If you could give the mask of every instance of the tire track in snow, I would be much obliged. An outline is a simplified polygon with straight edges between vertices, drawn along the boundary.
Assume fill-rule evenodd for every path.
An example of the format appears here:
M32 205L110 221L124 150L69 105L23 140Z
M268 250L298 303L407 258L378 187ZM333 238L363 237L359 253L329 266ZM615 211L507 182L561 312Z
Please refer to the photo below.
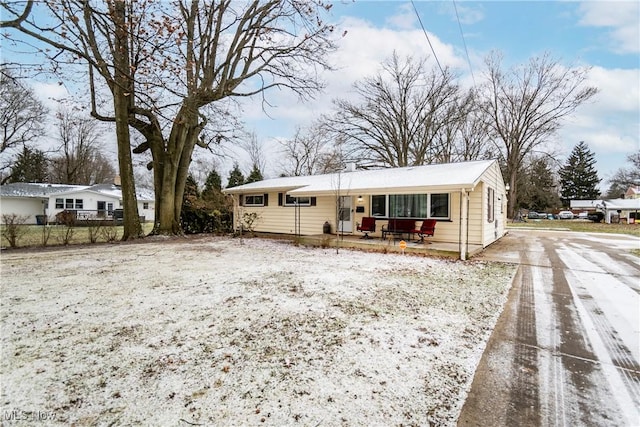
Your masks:
M508 407L507 420L514 425L540 425L540 408L538 372L538 352L536 326L534 290L532 278L532 268L527 265L521 267L522 271L521 282L521 290L518 302L516 329L516 339L512 364L513 383L510 392L510 403ZM526 251L521 251L521 258L528 258Z
M589 278L594 279L593 275L608 275L607 280L611 286L624 287L623 283L614 283L617 279L611 276L607 271L602 270L579 276L576 272L568 271L567 275L572 289L576 306L579 311L587 335L592 343L598 359L603 366L603 370L607 373L606 377L613 391L613 395L624 413L630 426L638 423L640 419L640 412L636 409L640 407L640 365L628 347L613 326L602 309L591 294L585 283ZM564 248L560 248L557 253L566 265L579 265L582 261L574 251ZM615 268L615 264L608 264L607 268Z

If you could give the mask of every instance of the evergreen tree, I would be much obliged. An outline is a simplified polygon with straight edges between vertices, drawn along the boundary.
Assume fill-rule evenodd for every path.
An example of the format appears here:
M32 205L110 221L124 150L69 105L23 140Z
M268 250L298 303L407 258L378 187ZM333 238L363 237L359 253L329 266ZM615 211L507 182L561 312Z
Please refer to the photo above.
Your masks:
M596 162L594 157L594 153L590 151L586 143L582 141L575 146L565 164L559 171L560 176L561 194L564 204L569 205L570 200L591 200L596 199L600 196L600 192L597 187L601 180L598 176L597 172L594 166Z
M32 182L43 183L48 181L48 159L43 151L36 149L32 149L24 146L22 152L18 155L14 164L11 169L9 182Z
M208 174L204 184L203 197L207 193L209 193L215 190L220 191L222 188L222 184L221 177L215 169L212 169L210 173Z
M200 194L199 190L198 185L194 177L190 174L189 174L186 181L185 188L183 196L183 201L186 201L190 199L193 200L200 198Z
M235 187L241 185L245 183L245 179L243 174L242 173L239 168L239 164L235 163L233 168L230 173L228 181L227 188L230 188Z
M262 174L258 167L258 165L254 163L253 168L250 174L247 178L245 182L246 183L250 183L260 181L264 179Z
M533 160L523 175L524 178L519 187L520 191L518 195L518 206L539 212L560 207L561 203L556 188L554 177L554 173L551 167L548 157L542 157Z

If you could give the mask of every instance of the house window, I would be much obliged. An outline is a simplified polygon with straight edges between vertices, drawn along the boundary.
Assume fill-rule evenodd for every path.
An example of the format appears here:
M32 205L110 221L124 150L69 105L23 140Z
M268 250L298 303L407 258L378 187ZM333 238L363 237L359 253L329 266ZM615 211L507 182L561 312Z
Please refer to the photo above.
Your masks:
M387 217L386 208L386 195L373 195L371 198L371 216Z
M75 208L78 209L83 209L83 199L76 199L75 202Z
M450 219L450 199L448 193L437 193L435 194L420 194L398 195L373 195L371 198L371 214L374 216L400 218L409 218L424 219L428 218L441 219Z
M495 213L494 193L495 193L493 188L488 188L487 197L487 221L490 223L494 221Z
M64 199L60 198L56 198L55 201L55 208L58 209L64 209Z
M411 194L409 195L389 195L389 212L392 217L401 218L426 218L428 213L427 210L427 206L428 194Z
M149 210L149 203L147 202L143 202L143 209L147 210L148 208Z
M244 198L244 205L247 206L264 206L264 195L260 194L261 195L245 195Z
M439 193L437 194L430 194L430 213L429 218L444 219L449 219L449 193Z
M303 206L311 206L311 198L309 197L294 197L287 194L285 200L285 206L296 206L294 205Z
M65 202L65 209L73 209L74 207L74 199L66 199Z

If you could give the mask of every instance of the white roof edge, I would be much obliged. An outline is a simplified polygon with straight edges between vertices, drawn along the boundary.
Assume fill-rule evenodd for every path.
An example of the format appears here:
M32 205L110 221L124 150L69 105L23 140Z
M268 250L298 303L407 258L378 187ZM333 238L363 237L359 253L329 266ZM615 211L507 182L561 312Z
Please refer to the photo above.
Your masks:
M270 191L281 191L301 195L316 195L337 194L337 189L334 181L338 179L342 182L341 193L350 192L381 192L398 191L408 192L412 189L433 189L441 188L455 191L462 189L473 189L480 181L482 177L493 165L497 165L497 159L452 163L369 170L318 175L275 178L222 190L227 194L246 194ZM406 185L407 180L413 180L418 183L414 185ZM453 174L448 168L454 169Z

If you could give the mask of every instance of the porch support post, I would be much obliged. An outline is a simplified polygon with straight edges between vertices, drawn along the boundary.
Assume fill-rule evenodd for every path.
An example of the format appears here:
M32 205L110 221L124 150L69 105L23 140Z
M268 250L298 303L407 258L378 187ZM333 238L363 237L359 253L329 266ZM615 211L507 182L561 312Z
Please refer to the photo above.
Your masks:
M460 258L462 261L466 260L466 255L468 243L468 194L465 189L461 189L460 196L460 233L459 238Z

